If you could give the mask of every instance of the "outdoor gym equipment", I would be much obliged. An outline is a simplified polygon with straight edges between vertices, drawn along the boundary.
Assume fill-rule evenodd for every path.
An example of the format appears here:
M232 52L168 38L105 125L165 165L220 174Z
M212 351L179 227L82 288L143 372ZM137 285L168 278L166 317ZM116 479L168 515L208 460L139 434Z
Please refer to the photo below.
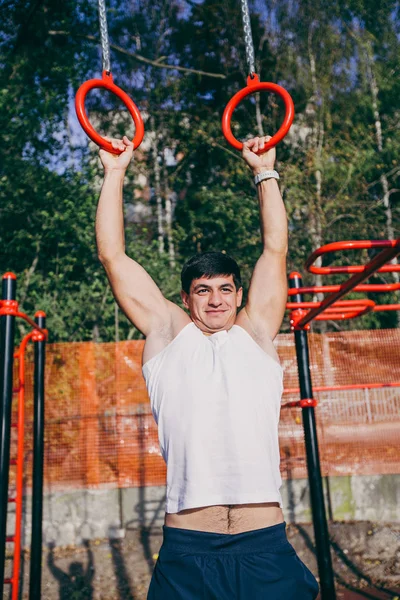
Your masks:
M18 310L18 303L16 299L16 276L9 272L4 274L2 282L2 294L0 302L0 474L0 598L2 598L4 583L12 585L11 599L15 600L19 598L23 483L24 449L25 352L29 340L34 343L34 395L32 504L32 523L30 573L30 600L38 600L41 595L42 526L43 469L44 445L44 389L45 345L48 335L45 325L46 315L41 311L36 312L34 321ZM23 339L18 349L14 352L14 333L16 316L22 318L33 328ZM13 565L12 576L4 579L5 555L6 543L13 543ZM8 507L10 503L15 504L15 532L8 537L6 532ZM11 427L17 428L17 455L10 460ZM16 466L15 491L9 496L9 466ZM17 387L13 388L13 358L18 358L19 383ZM12 396L18 393L17 421L12 424Z
M265 144L263 149L258 151L257 154L262 154L279 143L287 134L293 121L294 115L294 106L293 101L289 93L282 87L276 84L269 82L261 82L255 71L254 47L252 37L250 18L247 0L241 0L242 17L247 61L249 73L247 80L247 86L235 94L228 103L224 111L222 119L222 130L225 137L230 144L237 150L242 150L243 144L236 139L232 133L231 126L231 120L234 110L245 97L256 92L265 91L272 92L280 96L284 103L285 107L285 116L281 126L277 133Z
M300 389L300 401L290 402L283 406L298 406L302 408L302 412L313 520L322 600L335 600L336 598L323 490L319 454L315 414L314 408L318 405L313 395L307 334L312 320L343 320L353 318L372 311L400 310L400 304L378 305L370 299L350 300L340 300L347 292L384 292L400 290L400 283L388 284L360 284L374 273L400 272L400 265L388 263L400 253L400 239L377 241L346 241L329 244L317 249L307 260L305 266L310 273L326 274L349 273L352 277L340 285L303 287L301 274L293 271L289 277L289 297L293 297L293 301L288 302L286 307L292 311L290 317L291 329L294 330ZM365 265L317 267L313 264L318 257L331 252L353 249L377 249L383 249L378 255ZM304 302L303 294L329 293L322 302Z
M85 101L87 93L94 88L104 88L111 92L121 99L128 109L134 121L136 130L135 135L132 141L135 149L139 147L143 139L144 133L144 124L139 110L127 93L113 83L110 64L110 51L106 13L105 0L98 0L100 29L103 63L102 79L91 79L82 84L78 90L75 99L75 107L77 116L80 123L85 132L91 140L95 142L99 147L113 154L121 154L122 150L114 148L111 143L97 133L89 121L85 108Z

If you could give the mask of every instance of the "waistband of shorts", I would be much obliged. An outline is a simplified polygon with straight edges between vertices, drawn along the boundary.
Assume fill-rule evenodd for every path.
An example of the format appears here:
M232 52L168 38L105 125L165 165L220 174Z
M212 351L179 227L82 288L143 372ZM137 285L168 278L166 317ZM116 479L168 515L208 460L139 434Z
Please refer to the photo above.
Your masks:
M163 542L162 546L164 550L178 551L192 553L204 553L208 554L211 552L228 554L253 553L258 553L272 551L288 543L286 532L286 521L278 524L260 529L252 530L236 534L224 534L171 527L163 525Z

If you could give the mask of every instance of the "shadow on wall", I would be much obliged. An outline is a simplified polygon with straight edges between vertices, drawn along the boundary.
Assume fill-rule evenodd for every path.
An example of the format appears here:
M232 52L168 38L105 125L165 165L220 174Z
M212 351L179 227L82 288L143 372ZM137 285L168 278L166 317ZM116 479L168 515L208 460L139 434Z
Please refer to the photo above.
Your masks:
M50 571L59 584L59 600L70 600L74 599L85 600L93 600L93 590L92 583L95 571L94 568L93 554L90 547L89 541L84 541L84 545L87 550L87 563L86 570L81 562L72 562L69 566L68 572L65 572L55 565L54 554L55 543L49 544L48 548L47 565Z

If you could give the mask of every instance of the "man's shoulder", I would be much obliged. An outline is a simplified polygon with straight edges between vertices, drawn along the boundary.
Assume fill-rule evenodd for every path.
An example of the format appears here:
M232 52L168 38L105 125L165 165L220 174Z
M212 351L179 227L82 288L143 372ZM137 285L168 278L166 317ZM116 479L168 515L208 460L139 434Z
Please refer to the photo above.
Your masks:
M254 323L249 317L245 308L238 313L235 324L245 331L254 341L263 350L269 355L279 362L279 359L272 340L266 327L263 327L262 323Z
M153 328L146 338L143 354L143 364L149 361L168 346L180 333L188 324L192 322L188 314L177 305L167 300L168 303L170 318L167 322L161 322Z

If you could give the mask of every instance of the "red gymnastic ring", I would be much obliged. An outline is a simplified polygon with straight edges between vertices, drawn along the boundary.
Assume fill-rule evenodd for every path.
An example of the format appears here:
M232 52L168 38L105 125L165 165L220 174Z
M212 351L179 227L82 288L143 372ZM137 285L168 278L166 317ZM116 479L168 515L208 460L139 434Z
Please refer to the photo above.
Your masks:
M136 130L133 141L134 149L138 148L143 139L144 133L144 124L140 113L137 107L128 95L120 88L113 83L112 74L103 70L102 79L91 79L82 84L78 90L75 99L75 108L78 119L83 129L92 141L96 143L101 148L113 154L121 154L121 150L113 148L112 144L97 133L91 124L85 110L85 99L88 92L95 88L105 88L121 99L128 109L134 121Z
M246 96L259 91L269 91L278 95L283 99L285 106L285 118L279 130L265 145L263 149L258 151L257 154L262 154L279 143L285 136L288 132L293 121L294 115L294 103L289 93L283 88L276 84L268 82L260 82L259 78L257 74L247 77L247 86L234 95L225 108L222 119L222 130L225 137L230 144L238 150L242 150L243 144L234 137L231 130L231 119L234 110L242 100Z

